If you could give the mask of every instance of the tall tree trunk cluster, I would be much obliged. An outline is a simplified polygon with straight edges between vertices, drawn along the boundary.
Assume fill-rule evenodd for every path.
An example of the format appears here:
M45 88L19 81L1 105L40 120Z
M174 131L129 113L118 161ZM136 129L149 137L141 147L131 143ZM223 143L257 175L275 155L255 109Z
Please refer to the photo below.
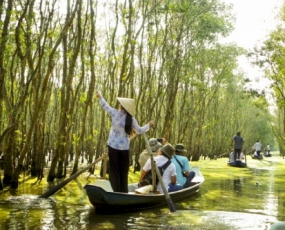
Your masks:
M107 102L112 106L117 107L116 96L136 98L137 121L142 125L151 119L155 121L157 127L148 133L148 137L164 137L174 145L181 141L187 148L187 157L192 160L199 160L201 156L213 158L228 149L231 138L239 130L248 136L247 148L256 137L253 133L269 140L271 127L268 123L268 112L251 104L254 101L263 99L263 95L253 95L243 88L244 81L243 76L237 76L234 71L237 65L237 57L245 52L233 44L219 44L219 37L227 35L231 30L231 17L229 8L217 0L191 1L180 0L176 1L120 0L113 1L93 0L53 0L48 2L40 0L9 1L0 1L0 15L3 20L0 31L0 150L4 160L4 184L11 184L11 188L19 188L19 174L24 170L31 169L31 175L42 179L47 158L51 160L47 178L48 182L66 177L69 161L74 160L71 174L78 172L81 156L86 155L89 163L103 155L109 133L110 120L94 97L95 90L100 90ZM145 147L143 138L139 137L132 141L131 154L139 154ZM261 124L266 128L262 132L257 129ZM244 120L242 116L247 116L251 123ZM269 134L261 134L266 130Z

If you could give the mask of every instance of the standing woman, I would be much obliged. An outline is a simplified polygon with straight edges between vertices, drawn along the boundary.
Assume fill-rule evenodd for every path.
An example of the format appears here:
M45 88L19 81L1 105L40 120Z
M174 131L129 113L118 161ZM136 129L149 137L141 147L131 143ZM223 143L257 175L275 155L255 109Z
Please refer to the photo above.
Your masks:
M108 143L109 169L109 179L112 187L115 192L119 192L128 193L128 181L129 159L129 149L130 143L129 136L132 132L132 130L139 134L148 131L150 127L154 126L154 122L150 121L149 123L142 127L140 127L136 119L134 118L135 114L135 103L134 99L128 98L124 98L116 97L120 104L120 109L118 110L108 105L108 104L98 91L95 96L100 99L99 100L104 110L108 112L112 119L112 122L109 135L107 145Z

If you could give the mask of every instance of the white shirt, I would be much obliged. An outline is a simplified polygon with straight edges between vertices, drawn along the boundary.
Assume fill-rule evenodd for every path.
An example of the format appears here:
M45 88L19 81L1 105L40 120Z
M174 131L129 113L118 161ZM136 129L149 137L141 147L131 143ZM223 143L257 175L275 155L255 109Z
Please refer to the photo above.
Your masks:
M229 162L235 162L234 157L234 152L231 152L230 155L229 159L230 158Z
M168 189L168 185L171 181L171 177L174 176L176 176L176 169L174 164L172 162L165 170L163 174L162 179L166 188L167 191ZM164 165L169 159L166 157L162 155L158 155L157 157L154 157L154 161L155 161L157 166L159 167ZM149 158L146 162L143 168L143 170L147 172L147 171L151 169L151 159ZM162 193L163 193L163 190L159 181L157 185L157 190Z
M229 162L235 162L234 159L234 152L231 152L229 158ZM241 151L240 158L242 161L244 158L244 156L242 152Z
M261 151L261 146L262 146L260 142L256 142L252 148L256 150L257 151Z

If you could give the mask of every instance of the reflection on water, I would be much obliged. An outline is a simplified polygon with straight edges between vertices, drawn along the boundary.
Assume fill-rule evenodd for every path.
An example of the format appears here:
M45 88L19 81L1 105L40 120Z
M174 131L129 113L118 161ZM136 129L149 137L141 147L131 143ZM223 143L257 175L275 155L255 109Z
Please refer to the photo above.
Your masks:
M88 174L83 175L77 180L69 184L48 199L39 199L35 191L42 191L34 183L27 181L25 186L21 185L20 190L12 193L8 190L0 192L0 229L100 229L200 229L209 230L221 229L225 230L246 229L268 229L271 224L277 221L285 221L285 196L284 179L285 161L281 163L279 158L275 158L276 162L268 164L267 162L262 163L256 160L248 161L249 168L237 168L225 166L226 159L220 159L213 161L192 162L193 166L199 166L205 178L205 182L199 193L192 197L175 204L177 212L171 214L166 206L155 209L115 215L97 215L89 202L85 192L82 188L87 183L94 183L95 177L87 177Z
M241 178L237 178L239 179L234 179L233 182L233 188L235 192L235 195L238 196L242 196L242 183Z
M203 229L207 230L220 229L228 230L241 229L268 229L264 227L277 221L276 217L245 213L229 212L215 212L191 210L179 210L175 213L169 213L168 208L155 209L151 211L138 212L113 215L97 215L90 206L58 205L51 199L40 199L33 197L26 197L19 199L11 199L5 205L10 204L10 210L5 221L1 221L1 229L91 229L179 229Z
M5 221L1 218L0 225L0 229L87 229L88 220L91 212L94 211L93 207L86 205L73 205L61 203L56 202L54 199L40 199L34 196L24 195L20 197L12 197L6 201L1 204L1 217L5 212L6 216Z

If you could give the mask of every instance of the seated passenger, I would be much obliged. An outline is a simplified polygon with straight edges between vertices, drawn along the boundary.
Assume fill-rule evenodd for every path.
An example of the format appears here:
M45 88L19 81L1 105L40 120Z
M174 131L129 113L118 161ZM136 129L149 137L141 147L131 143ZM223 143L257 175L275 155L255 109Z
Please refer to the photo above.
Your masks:
M163 145L158 142L157 138L150 138L148 142L152 151L152 153L154 157L157 156L158 153L157 152L161 146ZM139 161L141 172L142 172L143 167L148 159L150 158L150 154L146 148L140 155L139 157Z
M243 153L244 152L241 152L240 157L241 158L236 160L238 161L244 161L245 157Z
M186 157L182 155L186 153L186 150L183 144L177 144L175 147L175 153L172 158L171 160L174 165L175 165L176 169L176 179L177 183L183 186L183 188L186 188L190 186L191 184L191 182L195 175L195 172L191 171L190 170L190 164L187 157Z
M175 166L172 162L164 171L162 178L162 180L168 192L171 186L171 191L174 191L179 190L183 188L181 185L177 185L176 182L176 171ZM167 161L171 159L174 153L174 149L172 145L171 144L167 144L165 145L159 149L157 157L154 157L156 164L159 167L163 166ZM151 169L151 159L149 158L146 162L141 173L140 181L139 185L142 182L144 177L147 172L147 171ZM163 190L159 181L157 185L157 190L163 194Z
M229 156L229 161L230 163L235 162L234 156L234 152L232 151Z
M229 156L229 163L235 162L234 159L234 152L231 152ZM236 161L244 161L245 157L243 153L244 152L241 152L240 157L240 159L236 159Z

